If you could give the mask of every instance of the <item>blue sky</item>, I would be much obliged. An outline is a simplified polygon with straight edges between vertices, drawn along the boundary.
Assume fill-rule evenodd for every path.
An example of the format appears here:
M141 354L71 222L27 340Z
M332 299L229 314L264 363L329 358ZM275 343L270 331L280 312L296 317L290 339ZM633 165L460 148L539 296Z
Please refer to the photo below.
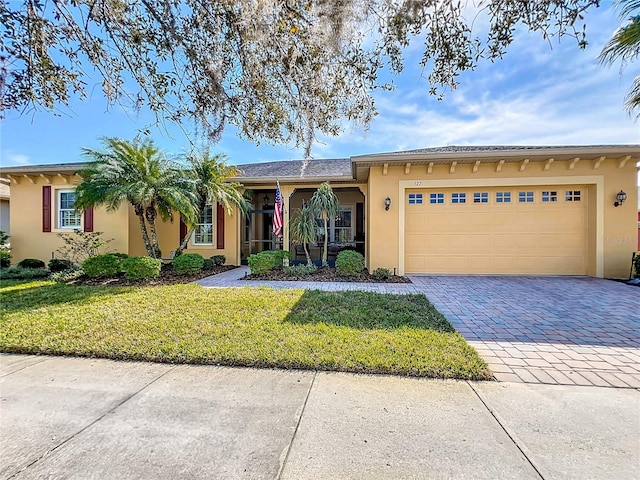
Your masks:
M314 158L346 157L361 154L449 145L581 145L640 143L640 122L624 111L624 96L639 68L640 63L628 65L622 74L617 66L609 68L598 64L597 55L619 23L616 13L603 1L603 7L591 11L586 17L589 46L584 50L579 50L574 39L567 37L546 42L537 34L520 31L504 59L495 63L483 62L477 70L461 75L459 89L446 93L442 101L428 95L429 86L418 64L421 53L420 42L411 45L406 53L405 72L394 79L395 91L374 93L379 114L366 131L357 126L346 124L340 137L320 137L312 152ZM150 116L133 117L118 107L108 108L98 85L87 101L73 103L70 114L58 118L44 112L20 116L10 112L2 123L0 134L0 161L2 166L75 162L81 161L81 147L99 148L102 136L116 136L129 139L152 121ZM287 146L256 145L238 138L233 128L227 128L219 144L211 146L213 152L227 154L230 164L237 164L302 158L302 150ZM179 127L169 127L169 133L157 128L152 128L152 138L168 153L180 153L187 149L188 143Z

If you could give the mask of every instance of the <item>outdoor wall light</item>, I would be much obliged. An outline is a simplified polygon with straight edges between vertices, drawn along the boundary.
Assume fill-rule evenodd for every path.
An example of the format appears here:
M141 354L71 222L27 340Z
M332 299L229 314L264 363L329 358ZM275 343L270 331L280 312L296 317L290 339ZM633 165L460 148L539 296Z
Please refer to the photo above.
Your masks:
M621 205L625 202L627 198L627 194L622 190L616 195L616 202L614 202L614 206L617 207Z
M385 211L388 211L390 209L391 201L390 197L387 196L384 201L385 209Z
M265 194L264 199L263 197L263 202L264 208L268 207L269 203L269 198L268 194Z

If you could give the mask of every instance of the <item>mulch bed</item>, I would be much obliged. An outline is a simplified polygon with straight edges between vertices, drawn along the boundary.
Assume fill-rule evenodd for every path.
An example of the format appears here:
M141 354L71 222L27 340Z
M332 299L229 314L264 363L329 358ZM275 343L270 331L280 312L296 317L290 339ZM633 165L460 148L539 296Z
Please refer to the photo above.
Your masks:
M202 278L221 273L237 268L236 266L230 265L215 266L210 269L202 270L196 274L182 275L178 274L170 264L164 264L158 278L153 279L127 280L123 274L112 278L92 278L85 275L69 283L76 285L103 286L149 286L170 285L191 283Z
M361 275L345 277L339 275L334 267L323 267L311 274L303 276L292 276L285 274L282 268L276 268L268 273L259 275L253 274L248 275L245 279L250 280L292 281L332 282L348 282L371 283L412 283L407 277L401 276L392 276L388 279L382 280L373 277L366 269Z

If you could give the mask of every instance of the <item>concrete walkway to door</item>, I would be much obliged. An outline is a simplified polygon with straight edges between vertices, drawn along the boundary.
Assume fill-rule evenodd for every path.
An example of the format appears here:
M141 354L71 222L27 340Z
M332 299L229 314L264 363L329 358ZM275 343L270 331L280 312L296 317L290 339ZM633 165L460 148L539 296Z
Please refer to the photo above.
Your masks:
M630 388L640 388L640 288L608 280L584 277L516 277L494 276L410 276L413 282L448 319L489 364L497 380L502 381L572 385L588 385Z

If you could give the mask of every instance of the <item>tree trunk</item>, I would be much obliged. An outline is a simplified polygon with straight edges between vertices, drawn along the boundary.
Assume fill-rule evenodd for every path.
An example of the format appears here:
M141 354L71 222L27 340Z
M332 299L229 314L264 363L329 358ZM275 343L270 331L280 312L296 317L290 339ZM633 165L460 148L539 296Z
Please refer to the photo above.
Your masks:
M139 219L140 226L143 242L148 255L153 258L153 250L148 234L145 222L145 219L141 209L134 207L135 212Z
M193 234L195 230L196 229L188 228L185 236L176 253L181 252L186 248L189 240Z
M307 262L307 265L311 265L312 263L311 257L307 247L307 242L303 242L303 247L305 254Z
M155 226L156 212L155 207L151 206L146 208L145 215L147 221L151 232L151 237L152 249L154 253L152 256L156 258L161 260L162 256L158 241L156 228Z
M322 266L324 267L328 266L328 217L325 213L325 215L323 215L324 225L324 242L322 262Z

